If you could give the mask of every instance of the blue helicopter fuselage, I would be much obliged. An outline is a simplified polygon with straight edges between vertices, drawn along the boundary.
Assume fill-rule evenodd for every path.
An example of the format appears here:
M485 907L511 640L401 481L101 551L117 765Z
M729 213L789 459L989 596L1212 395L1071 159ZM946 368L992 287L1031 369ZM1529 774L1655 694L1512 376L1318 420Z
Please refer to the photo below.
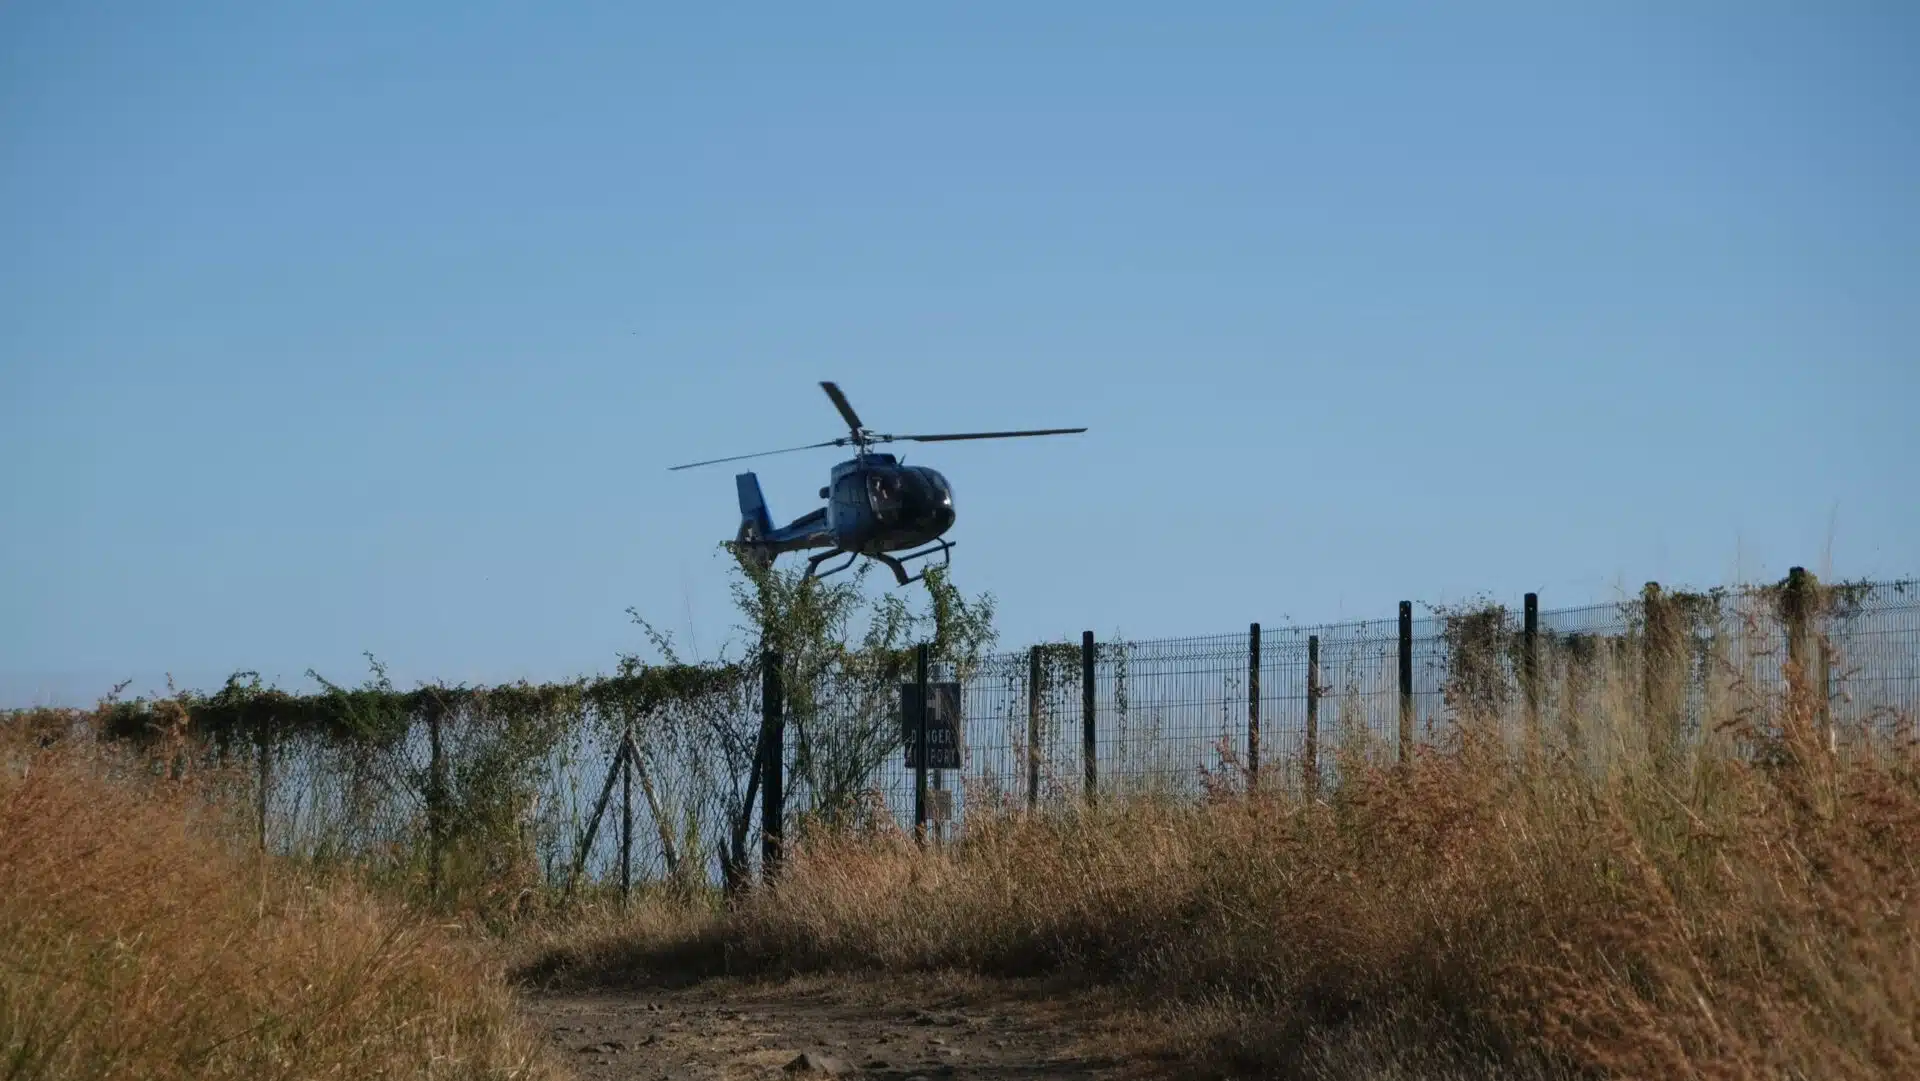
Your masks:
M865 461L853 460L835 465L826 494L827 525L837 546L850 551L873 553L917 547L937 539L953 526L955 519L951 487L943 475L927 466L902 467L891 455L869 454Z
M870 452L862 457L837 463L831 470L829 484L819 492L826 504L781 528L774 528L754 473L737 475L743 519L741 540L751 539L768 553L825 547L870 555L909 549L935 541L952 528L956 518L951 485L943 475L928 466L902 466L892 454Z

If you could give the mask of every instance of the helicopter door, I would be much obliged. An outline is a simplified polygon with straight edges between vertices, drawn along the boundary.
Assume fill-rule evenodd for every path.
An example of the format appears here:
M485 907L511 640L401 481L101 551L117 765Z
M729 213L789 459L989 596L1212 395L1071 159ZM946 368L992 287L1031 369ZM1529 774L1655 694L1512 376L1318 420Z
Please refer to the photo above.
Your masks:
M872 518L863 477L857 474L839 476L831 486L831 494L828 509L830 523L835 533L847 533L860 530L862 523Z

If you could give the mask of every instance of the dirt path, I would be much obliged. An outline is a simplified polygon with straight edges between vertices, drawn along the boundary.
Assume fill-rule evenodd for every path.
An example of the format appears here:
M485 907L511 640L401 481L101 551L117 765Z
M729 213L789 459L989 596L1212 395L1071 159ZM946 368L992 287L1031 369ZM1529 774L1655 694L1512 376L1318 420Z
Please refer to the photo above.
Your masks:
M914 981L857 977L835 981L816 979L774 986L714 983L683 990L619 992L529 992L523 1006L561 1054L585 1081L810 1078L939 1079L1138 1078L1155 1071L1139 1053L1139 1023L1088 996L1049 992L1045 987L934 977Z

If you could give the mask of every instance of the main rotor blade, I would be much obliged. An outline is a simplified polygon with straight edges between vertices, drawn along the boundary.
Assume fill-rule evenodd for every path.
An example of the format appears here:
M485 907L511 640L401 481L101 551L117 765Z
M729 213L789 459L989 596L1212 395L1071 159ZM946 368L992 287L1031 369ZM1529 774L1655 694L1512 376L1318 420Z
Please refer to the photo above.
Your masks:
M987 439L1081 433L1089 430L1084 427L1033 430L971 433L932 434L924 435L890 435L876 438L876 442L894 440L930 442Z
M845 444L848 440L844 438L803 446L748 454L685 464L669 467L669 472L708 465L793 452L801 450L814 449Z
M857 434L862 430L863 425L847 399L834 382L822 380L821 385L853 432Z

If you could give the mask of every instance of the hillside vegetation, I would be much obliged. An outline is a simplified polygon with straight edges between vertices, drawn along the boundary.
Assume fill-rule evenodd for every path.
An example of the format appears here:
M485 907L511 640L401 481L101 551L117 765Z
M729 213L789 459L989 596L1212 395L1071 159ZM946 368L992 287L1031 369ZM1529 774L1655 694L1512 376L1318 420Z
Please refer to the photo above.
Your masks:
M224 839L252 837L212 776L175 778L96 744L40 746L27 717L10 727L0 785L0 1073L9 1078L114 1079L505 1078L540 1079L552 1075L510 1014L511 995L494 965L435 928L343 881L321 881L269 863Z
M1570 732L1530 743L1512 711L1468 722L1449 747L1401 768L1350 745L1342 751L1341 780L1310 797L1294 782L1189 805L1158 802L971 822L962 841L926 852L898 832L801 837L777 884L702 922L658 920L556 949L521 973L527 980L619 985L704 973L954 969L991 974L1046 974L1125 987L1178 1018L1179 1050L1221 1064L1298 1076L1565 1076L1877 1079L1920 1074L1920 773L1906 737L1822 732L1814 695L1791 666L1784 693L1718 688L1699 736L1676 746L1622 671L1577 707Z

